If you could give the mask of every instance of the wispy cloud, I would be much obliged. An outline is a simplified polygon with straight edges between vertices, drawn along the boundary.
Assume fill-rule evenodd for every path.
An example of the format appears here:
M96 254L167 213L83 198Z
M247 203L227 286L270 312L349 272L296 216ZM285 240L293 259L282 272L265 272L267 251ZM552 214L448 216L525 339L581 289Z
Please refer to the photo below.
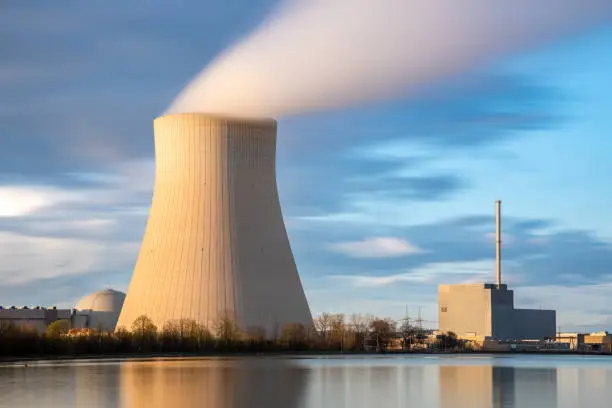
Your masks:
M139 243L127 243L123 242L111 243L101 241L63 238L34 237L16 233L0 232L0 257L3 261L0 265L0 278L5 285L18 284L43 278L85 274L115 268L124 268L132 263Z
M83 200L83 195L76 191L68 191L52 187L38 186L0 186L0 217L14 217L27 215L48 207L62 202L75 201Z
M340 253L353 258L391 258L412 255L424 252L422 249L403 239L392 237L374 237L368 238L361 241L344 242L334 243L329 245L329 249L335 252Z
M386 286L405 282L409 282L422 284L431 283L454 283L476 281L482 282L491 276L494 269L494 261L489 259L466 262L432 262L419 267L413 268L403 273L393 274L381 276L379 275L334 275L329 278L346 280L350 281L355 287Z

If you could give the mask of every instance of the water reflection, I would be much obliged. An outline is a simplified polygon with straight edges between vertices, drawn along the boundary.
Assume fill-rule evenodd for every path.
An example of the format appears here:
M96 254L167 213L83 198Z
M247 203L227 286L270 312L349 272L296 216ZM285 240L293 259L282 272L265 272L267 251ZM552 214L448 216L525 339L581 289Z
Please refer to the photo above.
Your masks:
M0 365L0 407L118 407L291 408L378 408L415 406L437 408L571 408L589 406L612 400L612 360L558 358L554 357L535 359L517 356L508 358L411 357L369 358L360 357L291 359L287 358L185 359L136 361L43 363L24 365Z
M437 376L437 366L417 366L398 364L392 360L381 361L365 359L334 359L328 360L304 362L308 368L308 386L305 393L305 397L301 407L310 408L328 407L339 408L404 407L408 406L437 407L437 388L432 386L432 382Z
M129 362L121 365L120 376L122 405L126 407L186 407L219 408L280 407L296 408L302 395L306 371L293 367L282 360L246 359L244 360L199 360L136 362Z
M557 398L557 369L521 368L498 366L482 366L443 366L439 367L440 381L441 408L450 408L478 407L487 408L509 408L531 406L537 406L541 408L553 408L558 407Z

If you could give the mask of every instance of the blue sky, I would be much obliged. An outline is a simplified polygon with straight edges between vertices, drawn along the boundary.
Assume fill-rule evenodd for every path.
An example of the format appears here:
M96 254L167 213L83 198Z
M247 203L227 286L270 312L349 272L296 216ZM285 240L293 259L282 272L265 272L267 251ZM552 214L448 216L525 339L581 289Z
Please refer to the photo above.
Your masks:
M284 213L296 259L313 312L369 313L400 318L407 307L413 316L420 305L425 320L436 321L436 284L491 280L494 276L494 200L504 200L504 275L515 290L518 307L557 307L559 324L564 330L583 325L611 327L608 298L612 293L612 187L607 179L612 172L612 117L609 113L612 57L612 26L603 26L551 46L508 57L448 83L434 87L419 97L285 119L279 122L278 182ZM86 293L108 286L126 290L144 229L153 182L153 148L152 119L163 111L188 80L222 50L249 32L275 6L275 1L228 0L220 3L188 1L170 7L162 2L9 2L0 6L0 274L0 303L6 305L72 305Z

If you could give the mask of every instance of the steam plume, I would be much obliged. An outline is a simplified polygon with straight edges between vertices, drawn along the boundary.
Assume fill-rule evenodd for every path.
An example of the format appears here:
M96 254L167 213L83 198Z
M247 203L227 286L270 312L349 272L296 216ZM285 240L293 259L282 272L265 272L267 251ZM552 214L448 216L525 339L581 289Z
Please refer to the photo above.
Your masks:
M270 18L249 36L218 57L179 94L167 113L202 112L244 116L267 116L276 117L395 97L408 93L427 83L474 68L498 56L550 41L598 23L612 20L612 0L294 0L284 2Z

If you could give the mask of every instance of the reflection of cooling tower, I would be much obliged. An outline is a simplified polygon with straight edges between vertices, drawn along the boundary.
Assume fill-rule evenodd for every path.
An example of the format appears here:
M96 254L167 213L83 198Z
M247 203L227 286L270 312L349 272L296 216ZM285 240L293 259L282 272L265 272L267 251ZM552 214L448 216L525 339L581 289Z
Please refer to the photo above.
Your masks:
M306 372L298 367L281 360L251 360L247 359L235 360L211 360L150 361L144 362L125 362L121 364L121 406L128 408L185 407L212 408L292 408L302 406L301 402L304 385L307 379Z
M155 188L148 223L139 255L118 324L128 328L139 315L148 315L159 328L170 319L188 318L210 327L222 316L229 315L243 327L258 326L269 331L290 322L312 325L311 316L294 261L283 221L277 190L275 170L276 124L275 120L237 120L198 114L180 114L161 117L154 121L156 160Z

